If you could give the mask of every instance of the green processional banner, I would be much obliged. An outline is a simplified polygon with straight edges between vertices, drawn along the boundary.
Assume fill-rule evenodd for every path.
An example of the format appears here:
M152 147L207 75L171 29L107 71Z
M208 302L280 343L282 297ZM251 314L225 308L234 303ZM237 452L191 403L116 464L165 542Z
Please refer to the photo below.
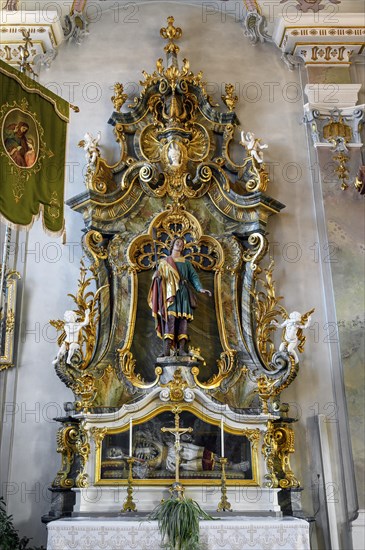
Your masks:
M43 225L46 231L59 235L63 232L64 224L64 184L67 124L69 117L69 104L65 101L41 85L0 60L0 215L13 225L30 228L38 215L43 212Z

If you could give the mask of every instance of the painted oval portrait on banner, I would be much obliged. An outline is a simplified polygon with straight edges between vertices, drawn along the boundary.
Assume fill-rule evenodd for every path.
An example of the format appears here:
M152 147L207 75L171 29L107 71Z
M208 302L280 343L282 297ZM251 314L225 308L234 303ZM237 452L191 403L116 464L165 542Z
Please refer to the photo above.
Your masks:
M37 161L39 153L39 136L36 122L30 114L18 108L10 110L6 115L3 120L1 131L2 144L8 156L18 167L28 169L33 167Z

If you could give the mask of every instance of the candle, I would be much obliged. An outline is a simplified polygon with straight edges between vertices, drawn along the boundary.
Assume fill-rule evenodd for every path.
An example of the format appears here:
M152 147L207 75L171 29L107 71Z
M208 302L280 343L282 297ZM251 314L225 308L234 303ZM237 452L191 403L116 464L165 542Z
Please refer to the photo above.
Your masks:
M129 457L132 457L132 418L130 418L129 427Z
M221 421L221 457L223 458L225 456L224 451L224 421L222 416Z

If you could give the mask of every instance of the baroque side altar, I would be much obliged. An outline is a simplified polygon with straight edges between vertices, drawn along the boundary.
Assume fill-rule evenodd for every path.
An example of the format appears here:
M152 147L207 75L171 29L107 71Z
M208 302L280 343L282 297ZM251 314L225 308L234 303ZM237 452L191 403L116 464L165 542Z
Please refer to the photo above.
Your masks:
M287 312L276 294L266 229L270 216L279 213L285 206L266 194L269 181L263 158L266 145L240 124L234 111L237 101L232 84L226 84L222 108L207 94L202 73L193 73L186 59L179 63L177 41L183 33L169 16L168 25L159 32L165 40L166 63L160 58L152 75L143 71L142 91L130 106L121 83L115 84L113 100L114 110L109 121L120 149L119 159L112 166L102 157L100 139L87 132L80 144L87 155L86 191L70 200L68 205L83 216L86 230L82 240L84 252L73 311L67 311L63 320L51 321L59 332L59 351L54 362L57 375L74 394L74 401L67 404L57 441L63 463L52 484L53 502L48 519L59 518L74 512L120 512L131 478L138 511L151 511L177 478L187 492L207 510L218 508L223 466L227 496L234 511L281 511L280 504L301 487L289 462L294 449L293 421L280 395L299 374L298 351L302 353L311 313ZM260 500L248 496L260 490Z

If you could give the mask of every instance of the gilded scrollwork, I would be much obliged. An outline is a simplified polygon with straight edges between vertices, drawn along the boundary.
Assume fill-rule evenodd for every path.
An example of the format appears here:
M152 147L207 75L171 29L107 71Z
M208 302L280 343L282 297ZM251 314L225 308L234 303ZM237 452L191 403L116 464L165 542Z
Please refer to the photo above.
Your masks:
M96 152L88 164L88 188L83 197L73 199L72 207L83 213L87 230L83 240L84 250L91 262L90 274L82 262L77 294L69 296L75 301L74 321L80 337L72 357L61 356L55 363L57 374L76 395L73 411L85 413L86 425L67 426L58 436L62 465L54 483L59 487L88 487L89 453L96 453L96 469L106 456L107 428L89 412L120 410L134 399L141 411L148 403L150 419L155 415L154 405L166 407L212 401L202 412L211 415L213 399L240 411L261 405L261 413L238 429L250 441L253 471L259 471L257 452L266 422L262 451L267 467L266 481L269 487L283 488L300 486L290 467L289 457L294 451L294 436L290 427L273 415L281 392L297 377L298 365L288 346L276 350L273 335L278 318L287 319L288 315L276 293L273 278L273 261L265 270L262 263L268 249L266 230L268 216L279 211L284 206L264 194L268 183L262 152L267 146L249 132L241 132L240 160L235 163L235 135L240 124L234 112L237 100L233 85L227 83L223 100L227 108L222 111L208 99L201 72L194 74L187 59L178 64L175 40L182 35L171 16L161 34L167 41L167 64L158 59L153 74L143 73L142 92L127 113L121 110L127 98L121 84L116 84L112 100L115 110L110 119L120 151L118 162L111 166ZM189 314L191 346L165 347L169 352L159 356L160 342L154 335L154 320L150 312L151 281L160 283L172 241L177 237L183 240L183 251L176 261L189 261L202 282L194 288L202 293L197 311ZM159 315L165 320L171 293ZM302 351L305 337L298 332L298 350ZM52 321L53 326L62 332L65 321ZM194 296L185 299L194 310ZM135 423L142 424L140 412ZM258 472L251 481L258 482ZM61 334L60 345L66 336Z
M75 395L81 399L76 399L74 406L77 411L84 410L82 411L87 412L95 399L97 394L97 389L95 383L96 382L95 377L91 374L87 373L83 374L76 379L71 386L71 388Z
M265 433L262 449L262 453L265 459L268 472L265 476L266 482L266 486L270 488L277 488L279 487L284 489L300 487L300 483L295 476L290 465L290 454L295 453L294 442L294 433L291 427L285 422L276 423L269 420L267 424L267 429Z
M213 198L212 186L217 185L228 196L233 209L239 205L231 190L237 178L243 194L266 190L268 180L267 173L247 148L247 155L239 165L230 158L229 149L239 122L233 110L238 99L231 84L226 84L223 100L228 108L228 113L220 113L207 94L201 71L195 74L191 69L188 59L183 59L181 66L177 62L178 48L173 40L180 36L181 29L173 27L173 17L168 17L168 27L161 29L161 35L169 41L165 49L168 53L168 66L159 58L156 63L156 70L151 74L143 71L142 91L131 107L132 114L120 113L119 98L125 99L119 84L114 100L116 108L109 122L115 126L115 132L122 149L119 165L111 167L114 176L120 173L118 186L121 190L136 189L140 186L144 194L161 198L166 195L176 203L189 199L198 199L209 192ZM102 177L98 183L100 193L110 192L104 185ZM125 133L132 134L133 138L128 147L125 138ZM259 140L254 140L253 153L257 152ZM90 181L95 191L96 180L94 174ZM222 134L222 141L217 135Z
M72 424L61 427L58 431L57 436L57 452L61 454L62 465L55 478L52 483L52 487L69 488L73 487L75 483L74 479L70 478L69 476L74 459L77 451L76 444L78 433L78 428L77 424Z
M80 353L75 353L71 355L75 357L74 362L77 366L78 371L82 371L86 369L90 362L95 348L97 329L99 318L98 303L99 299L99 295L105 286L98 288L95 293L87 289L91 284L97 282L95 276L87 277L87 268L81 259L80 275L77 295L68 294L74 301L77 308L73 313L75 319L79 318L88 320L81 325L78 334L78 342L73 344ZM62 331L58 339L58 345L65 344L65 351L69 350L71 344L68 343L65 327L66 321L58 320L51 320L50 324L55 327L57 331ZM102 257L103 253L99 251L99 257L93 250L93 255L95 259ZM89 245L95 235L95 234L90 236ZM59 354L55 363L61 358ZM70 354L68 361L70 361Z
M270 488L278 488L279 484L278 474L280 466L277 451L277 446L274 435L275 429L272 421L268 420L267 424L267 428L264 435L264 439L262 447L262 454L265 460L266 464L267 472L264 476L266 480L265 485Z
M161 375L163 371L161 367L156 367L155 370L156 379L149 383L145 381L139 373L136 373L136 361L133 356L133 354L127 349L118 350L121 371L127 380L132 383L134 387L145 389L151 389L157 385L160 379Z
M172 379L166 384L161 384L161 388L168 388L167 398L173 402L180 402L184 401L186 396L185 391L188 386L188 382L186 380L183 376L180 368L177 368L174 374Z
M236 350L228 350L220 353L220 358L216 361L218 369L218 372L211 377L207 382L201 382L198 377L200 372L199 367L193 367L191 370L194 380L197 386L205 390L214 390L220 387L222 383L231 373L234 369L235 365Z
M95 443L96 450L100 449L100 447L105 436L107 432L107 428L105 427L101 428L93 427L90 430L90 431Z
M86 181L85 181L87 188L100 194L104 194L109 193L117 189L113 176L112 169L103 158L98 158L96 162L96 167L87 167L86 177Z
M90 269L94 274L97 270L101 260L105 260L108 256L106 247L103 245L104 239L101 233L94 230L89 230L85 235L83 241L86 252L92 257L93 263Z
M268 242L266 237L262 233L255 232L250 235L248 239L248 243L251 248L247 248L243 254L243 260L250 263L251 270L257 274L261 272L261 268L259 268L259 262L263 259L267 252L268 248Z
M220 243L223 249L225 259L224 266L224 270L232 274L236 274L240 272L242 268L242 263L243 259L242 248L237 238L233 236L228 237L224 237L220 239Z
M184 238L185 242L185 257L192 262L195 266L207 271L215 271L222 268L224 255L221 247L218 241L213 237L202 234L201 226L194 216L187 212L183 206L173 204L165 211L154 219L149 228L148 233L140 236L133 240L128 249L127 253L130 265L137 271L148 270L155 267L155 252L157 255L157 259L160 260L168 255L168 248L173 238L177 236Z
M15 314L17 306L17 293L18 281L20 278L20 274L16 271L11 270L7 272L5 271L3 290L4 298L3 306L0 312L0 327L1 331L0 344L0 371L10 368L14 365L14 355L15 333L16 328L15 319ZM0 275L2 268L0 264Z
M252 445L252 450L255 454L257 449L260 440L261 438L261 432L259 428L257 428L251 429L247 428L242 431L243 435L247 437Z
M294 431L287 424L283 423L276 427L274 435L278 448L278 455L281 462L281 467L283 475L279 482L279 486L282 488L295 488L300 487L300 483L295 476L291 468L290 461L290 454L294 453L295 449L294 445L295 441Z
M88 475L85 471L87 462L90 454L90 447L89 438L86 430L80 425L78 432L75 445L76 451L79 457L80 465L77 476L75 482L76 487L81 488L86 488L89 486L89 482Z
M273 259L269 264L268 268L264 269L265 275L265 280L258 278L256 280L256 287L253 293L253 297L256 332L256 341L259 353L265 366L270 370L270 363L275 351L275 345L271 337L272 332L276 329L272 322L279 316L283 316L287 315L286 309L278 303L283 298L280 296L276 297L275 285L272 277L274 266ZM256 290L259 283L263 287L263 291Z
M250 177L246 183L246 190L249 192L254 192L259 191L266 192L269 181L269 177L268 174L263 165L258 165L253 158L250 168L249 167L248 174Z

